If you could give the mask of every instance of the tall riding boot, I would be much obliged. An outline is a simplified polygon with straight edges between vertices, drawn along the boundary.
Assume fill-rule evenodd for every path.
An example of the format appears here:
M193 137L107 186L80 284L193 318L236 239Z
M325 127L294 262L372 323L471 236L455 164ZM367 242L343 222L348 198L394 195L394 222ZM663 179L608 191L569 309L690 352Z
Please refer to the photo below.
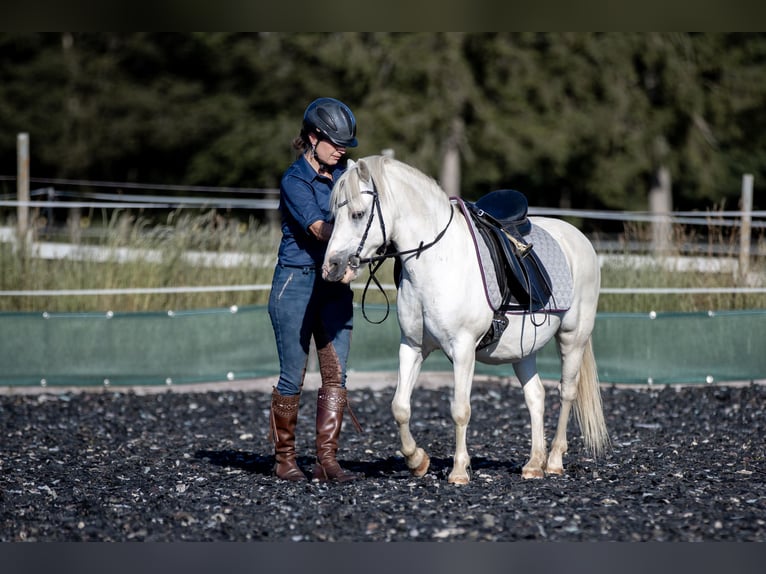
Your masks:
M346 389L338 385L322 385L318 391L316 425L316 441L317 461L314 467L313 478L322 481L331 481L345 482L357 479L357 474L342 469L336 459L338 440L342 424L343 414L348 405ZM359 423L350 411L351 416L358 430L360 430Z
M300 394L292 396L283 396L274 388L272 393L271 414L270 420L272 440L275 444L275 472L278 478L290 481L304 481L308 479L297 465L295 447L295 430L299 408Z

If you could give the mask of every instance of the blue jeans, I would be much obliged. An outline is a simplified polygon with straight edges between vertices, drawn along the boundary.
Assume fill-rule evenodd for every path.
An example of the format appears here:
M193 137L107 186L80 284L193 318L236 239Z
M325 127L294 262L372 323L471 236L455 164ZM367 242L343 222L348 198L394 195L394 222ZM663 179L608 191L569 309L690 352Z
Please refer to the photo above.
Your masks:
M300 393L304 380L311 338L313 337L318 355L322 384L338 384L345 388L346 380L346 367L350 348L353 318L353 294L349 285L324 281L316 269L311 267L297 268L277 264L274 272L268 308L274 332L280 365L280 374L276 390L283 396L292 396Z

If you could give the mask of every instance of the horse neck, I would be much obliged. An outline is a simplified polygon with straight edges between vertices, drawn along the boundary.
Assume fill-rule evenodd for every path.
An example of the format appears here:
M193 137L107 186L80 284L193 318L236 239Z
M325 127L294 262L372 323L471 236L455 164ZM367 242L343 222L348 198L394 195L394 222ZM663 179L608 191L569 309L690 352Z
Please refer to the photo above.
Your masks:
M442 296L445 288L460 293L463 301L479 302L476 306L477 312L483 311L486 300L483 296L483 285L468 227L465 219L444 193L437 189L438 194L418 193L417 189L408 189L409 196L421 199L403 200L396 205L396 234L391 236L398 251L417 249L422 243L425 248L421 252L410 253L400 258L406 273L408 288L404 288L398 293L399 300L405 308L412 298L420 301L420 308L429 309L439 315L454 302Z
M391 239L396 245L398 249L403 250L417 247L420 243L427 244L433 241L444 229L450 220L451 203L444 192L434 183L429 180L414 183L408 180L406 184L397 182L397 188L404 191L395 197L391 197L391 205L395 213L394 217L388 218L396 222L395 228L391 230Z

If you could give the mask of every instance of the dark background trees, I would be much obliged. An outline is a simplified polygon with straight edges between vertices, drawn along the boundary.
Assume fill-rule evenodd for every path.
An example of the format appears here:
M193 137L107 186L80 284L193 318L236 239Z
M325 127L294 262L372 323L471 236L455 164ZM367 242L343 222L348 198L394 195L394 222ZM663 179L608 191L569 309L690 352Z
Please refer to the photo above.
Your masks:
M766 34L612 33L5 33L0 34L0 174L13 175L16 170L16 133L30 133L32 176L168 184L274 188L292 156L291 144L307 102L325 94L343 99L358 113L360 145L353 156L379 153L386 148L438 179L446 156L460 157L461 194L472 200L491 190L508 186L526 192L535 206L646 210L648 189L662 167L671 175L675 209L737 208L742 173L754 173L757 187L766 175Z

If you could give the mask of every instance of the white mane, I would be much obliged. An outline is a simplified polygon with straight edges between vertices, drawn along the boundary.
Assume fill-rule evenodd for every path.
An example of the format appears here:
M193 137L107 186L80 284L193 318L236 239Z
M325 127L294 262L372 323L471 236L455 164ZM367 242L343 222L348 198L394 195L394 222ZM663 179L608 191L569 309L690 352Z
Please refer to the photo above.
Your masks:
M341 205L348 205L351 210L357 210L363 207L361 190L370 186L362 180L367 178L371 179L382 203L386 203L392 198L393 190L405 190L412 189L423 195L428 194L447 200L447 196L435 180L410 165L386 156L375 155L362 158L356 162L350 161L348 168L335 185L331 198L331 208L334 213ZM433 201L429 197L425 200L429 203ZM396 185L391 185L392 180L396 180Z

